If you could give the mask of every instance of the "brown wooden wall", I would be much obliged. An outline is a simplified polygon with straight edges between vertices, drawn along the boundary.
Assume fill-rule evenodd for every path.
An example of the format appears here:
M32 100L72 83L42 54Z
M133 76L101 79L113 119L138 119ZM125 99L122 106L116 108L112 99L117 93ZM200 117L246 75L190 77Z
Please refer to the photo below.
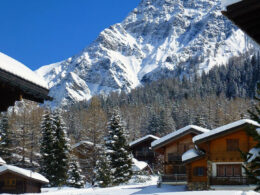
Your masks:
M9 193L13 194L24 193L37 193L41 192L41 184L33 180L30 180L26 178L24 178L18 175L8 172L7 172L0 175L0 193Z
M207 162L206 158L204 158L199 160L198 160L190 163L186 165L187 174L188 182L207 182ZM194 169L197 167L203 167L204 169L204 173L206 173L202 176L198 176L194 175Z
M240 140L239 141L239 149L244 152L247 152L256 145L256 143L253 139L252 137L248 136L245 130L245 128L240 128L240 129L230 134L221 136L221 137L215 139L207 142L200 145L200 144L197 146L207 152L207 155L210 161L215 162L243 162L243 160L239 151L227 151L227 140L234 139Z

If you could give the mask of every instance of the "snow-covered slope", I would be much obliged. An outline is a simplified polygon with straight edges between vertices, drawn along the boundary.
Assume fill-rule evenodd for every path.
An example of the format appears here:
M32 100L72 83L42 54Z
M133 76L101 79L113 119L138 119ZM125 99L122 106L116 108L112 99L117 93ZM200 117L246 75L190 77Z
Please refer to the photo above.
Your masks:
M239 30L229 21L221 15L221 4L220 0L142 0L138 6L128 16L125 20L104 30L93 43L84 49L81 53L61 62L45 66L36 71L40 75L44 76L49 83L49 87L51 88L50 95L54 97L53 105L65 105L71 102L75 102L88 99L96 94L104 93L108 93L112 90L117 91L123 90L128 92L137 86L149 81L168 76L174 76L177 71L179 75L186 74L192 74L195 72L207 71L215 65L226 63L229 57L240 54L245 52L247 48L247 42L243 33Z

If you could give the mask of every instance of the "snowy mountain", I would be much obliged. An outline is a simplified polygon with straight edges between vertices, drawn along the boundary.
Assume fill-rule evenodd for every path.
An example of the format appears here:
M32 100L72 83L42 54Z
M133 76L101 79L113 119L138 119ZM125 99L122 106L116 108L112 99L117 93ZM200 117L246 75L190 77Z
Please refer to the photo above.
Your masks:
M50 94L54 99L51 105L65 105L71 102L76 102L90 99L93 95L102 93L107 94L112 90L117 91L123 90L128 92L132 89L142 84L162 77L187 74L192 74L195 72L207 71L214 66L226 63L231 56L243 54L247 49L247 41L243 33L221 14L221 5L220 0L142 0L136 9L134 9L123 22L113 25L101 32L97 39L80 53L64 61L42 67L36 72L47 80L51 89Z

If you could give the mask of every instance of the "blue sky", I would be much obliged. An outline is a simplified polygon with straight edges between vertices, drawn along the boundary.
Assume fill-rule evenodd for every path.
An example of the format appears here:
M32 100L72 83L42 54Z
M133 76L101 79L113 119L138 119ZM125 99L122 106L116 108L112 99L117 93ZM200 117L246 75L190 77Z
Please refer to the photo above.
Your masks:
M0 0L0 51L18 60L34 70L41 66L63 60L78 53L95 39L102 30L113 24L120 22L139 4L140 0Z

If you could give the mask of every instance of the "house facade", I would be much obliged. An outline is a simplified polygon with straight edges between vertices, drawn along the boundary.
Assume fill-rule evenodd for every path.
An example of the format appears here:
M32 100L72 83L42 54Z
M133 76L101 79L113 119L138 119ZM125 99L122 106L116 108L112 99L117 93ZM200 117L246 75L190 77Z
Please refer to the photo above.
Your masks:
M159 154L163 155L163 159L164 163L163 164L164 168L163 173L161 177L161 182L171 184L186 184L186 177L187 179L186 170L186 166L182 162L182 156L188 149L194 148L194 144L192 141L193 137L202 133L208 132L208 130L194 125L190 125L169 134L156 141L152 142L152 149Z
M46 178L38 173L28 170L17 167L16 166L8 165L3 164L0 168L0 193L20 194L23 193L40 193L41 191L41 186L45 184L48 184L49 182Z
M151 143L154 141L159 139L160 138L153 135L147 135L134 141L129 144L130 148L135 159L136 159L139 161L143 161L149 164L151 168L154 168L155 165L157 160L157 155L151 148Z
M241 152L245 153L252 149L256 144L252 137L247 134L248 130L253 127L259 127L258 123L252 120L244 119L212 130L206 133L194 137L192 142L196 145L196 149L190 150L183 154L182 159L183 163L185 163L187 172L187 186L189 190L200 190L212 188L214 189L214 186L225 185L245 185L250 183L250 181L246 176L244 169L243 170L244 161L241 155Z

